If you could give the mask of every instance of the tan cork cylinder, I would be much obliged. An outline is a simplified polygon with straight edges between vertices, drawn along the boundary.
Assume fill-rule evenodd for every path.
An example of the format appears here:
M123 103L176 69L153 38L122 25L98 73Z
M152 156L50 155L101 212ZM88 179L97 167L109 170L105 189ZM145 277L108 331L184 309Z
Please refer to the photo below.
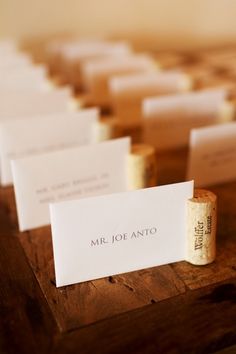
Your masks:
M216 233L217 211L217 198L215 194L209 191L202 189L196 189L194 192L194 197L187 201L187 249L186 260L191 263L195 265L205 265L210 263L214 261L216 254Z
M114 139L122 136L122 131L119 122L116 118L110 117L102 117L99 121L95 123L93 129L94 141L97 142L101 142L107 140Z
M113 116L104 116L106 117L101 117L99 121L95 123L94 127L93 128L93 137L94 137L93 141L97 142L101 142L107 140L128 136L131 138L132 143L138 143L141 139L141 126L140 124L128 126L129 125L123 125L118 118L117 118Z
M225 123L233 121L235 118L235 105L232 103L234 102L225 101L221 106L219 110L218 119L219 123Z
M129 190L132 190L144 188L156 186L157 174L157 165L156 161L155 150L152 146L144 144L134 144L132 148L131 152L128 157L128 184Z

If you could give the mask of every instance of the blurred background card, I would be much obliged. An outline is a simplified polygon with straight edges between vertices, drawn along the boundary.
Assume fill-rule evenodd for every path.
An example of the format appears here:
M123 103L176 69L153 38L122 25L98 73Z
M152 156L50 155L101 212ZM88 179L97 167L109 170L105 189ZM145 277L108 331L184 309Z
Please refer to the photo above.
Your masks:
M227 124L196 129L191 131L189 149L190 147L187 176L187 179L194 179L196 187L204 187L236 180L236 123L232 122Z
M97 144L80 147L70 148L33 156L12 161L12 169L19 225L21 231L27 230L50 224L48 204L52 202L85 197L112 193L124 191L128 190L127 175L127 156L130 150L130 138L122 138Z

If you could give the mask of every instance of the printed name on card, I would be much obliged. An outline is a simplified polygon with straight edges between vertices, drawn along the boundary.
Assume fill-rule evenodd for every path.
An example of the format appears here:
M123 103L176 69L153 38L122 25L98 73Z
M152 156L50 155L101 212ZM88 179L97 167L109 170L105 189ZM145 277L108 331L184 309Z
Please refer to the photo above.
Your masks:
M19 53L17 47L17 42L11 39L5 38L0 40L0 56L9 54L8 55L12 54L13 55L17 53Z
M85 145L93 142L94 138L93 134L94 124L98 121L99 113L98 109L86 109L76 112L61 113L50 115L37 116L23 119L0 121L0 164L1 184L4 186L12 184L12 176L10 164L10 160L24 157L35 154L45 153L50 151L57 150L74 146Z
M206 127L192 130L190 138L190 148L188 165L187 178L193 178L197 187L208 186L231 181L236 179L236 122Z
M203 91L188 93L145 99L143 103L144 132L143 136L144 142L151 144L156 147L157 150L162 150L182 147L188 145L190 132L193 128L211 124L219 123L223 120L232 119L233 112L223 117L222 115L226 97L226 90L210 90L208 91Z
M62 286L131 271L179 261L185 259L186 245L186 201L193 196L193 182L185 182L176 184L144 189L135 191L57 203L50 204L50 209L56 279L57 286Z
M123 138L115 140L107 141L102 143L66 149L33 156L12 161L12 172L20 231L36 228L50 223L48 203L52 202L56 202L69 199L82 198L90 196L126 191L128 187L127 178L127 156L130 151L130 138Z

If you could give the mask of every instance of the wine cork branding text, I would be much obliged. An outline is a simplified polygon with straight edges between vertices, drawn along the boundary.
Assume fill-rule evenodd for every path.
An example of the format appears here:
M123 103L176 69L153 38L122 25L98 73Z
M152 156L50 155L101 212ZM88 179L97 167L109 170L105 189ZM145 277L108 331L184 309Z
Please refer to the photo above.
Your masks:
M195 250L199 250L202 249L203 245L204 237L206 235L210 235L212 231L212 215L208 216L207 217L206 223L204 226L204 222L200 221L197 222L197 226L195 226L194 233L195 239L194 248Z

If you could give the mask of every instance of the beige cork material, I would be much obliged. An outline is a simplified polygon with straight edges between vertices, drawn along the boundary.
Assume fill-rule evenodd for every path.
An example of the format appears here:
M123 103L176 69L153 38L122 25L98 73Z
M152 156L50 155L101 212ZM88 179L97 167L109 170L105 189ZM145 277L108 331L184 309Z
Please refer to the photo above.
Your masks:
M221 106L219 110L218 119L219 123L225 123L233 121L235 118L235 105L234 103L229 101L225 101Z
M97 142L101 142L107 140L118 138L122 136L122 130L120 126L119 121L114 117L101 117L99 121L94 124L93 131L94 141Z
M156 185L157 175L157 165L156 161L155 150L153 146L142 144L134 144L132 148L131 152L128 157L128 178L129 190L141 189L142 188L152 187Z
M195 265L205 265L210 263L214 261L216 254L216 233L217 211L217 198L215 194L207 190L199 189L194 190L194 197L187 201L187 249L186 260L191 263Z

